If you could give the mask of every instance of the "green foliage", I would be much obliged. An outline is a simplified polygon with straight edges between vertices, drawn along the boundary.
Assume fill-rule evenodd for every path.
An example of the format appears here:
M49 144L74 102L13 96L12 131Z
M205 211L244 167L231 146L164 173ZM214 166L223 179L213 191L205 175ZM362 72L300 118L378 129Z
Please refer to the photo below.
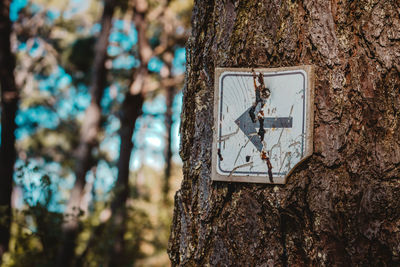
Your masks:
M169 197L169 201L166 205L162 199L162 182L163 172L157 171L147 167L144 167L132 175L131 184L132 189L128 203L126 226L126 231L124 238L126 244L124 254L124 259L126 262L126 266L132 266L133 261L136 266L167 266L169 261L166 252L166 248L169 236L169 232L173 207L172 202L173 194L179 185L181 179L179 166L175 166L172 181L173 188ZM84 266L100 266L109 260L109 254L115 239L115 230L112 226L112 217L108 217L109 213L109 201L104 202L97 202L90 215L83 222L83 230L79 242L79 247L77 248L78 260Z
M93 182L85 187L88 207L81 207L77 217L64 217L62 213L70 188L74 166L78 163L74 156L80 141L79 136L84 111L90 100L88 93L98 29L96 25L99 21L102 10L102 1L89 0L88 10L72 16L65 15L71 0L35 0L29 2L28 6L20 12L19 18L14 24L14 44L17 63L15 72L18 85L21 90L20 115L17 119L19 135L17 142L18 160L15 174L14 197L10 250L3 258L3 266L55 266L56 258L60 244L62 222L67 219L78 220L80 229L74 263L78 266L104 266L110 258L110 252L116 239L110 206L114 196L118 194L118 188L97 188ZM164 266L169 264L166 250L171 222L173 195L181 179L180 166L175 166L169 199L166 203L162 196L164 172L147 166L143 166L130 174L130 192L126 207L124 258L127 266ZM108 103L102 113L102 125L105 129L97 138L99 145L104 140L118 135L118 130L108 127L118 119L123 96L131 84L134 69L113 67L114 61L119 55L113 54L105 63L110 72L107 78L110 86ZM173 54L175 48L183 46L190 20L191 0L172 0L170 4L168 23L179 25L185 29L184 33L169 40L165 53ZM103 161L113 176L116 166L115 151L106 146L100 146L93 151L92 171L87 175L97 179L96 170ZM147 36L153 50L160 47L164 37L163 22L157 17L149 21ZM133 8L132 1L118 0L118 11L115 18L123 22L127 29L119 29L120 33L129 35ZM161 74L153 69L148 77L150 88L145 100L152 99L162 93ZM123 56L135 58L138 67L138 44L123 49ZM158 10L164 1L149 0L149 14ZM60 15L51 20L47 14L56 10ZM143 145L134 139L135 149L140 150ZM151 121L144 123L143 128L149 128ZM0 224L8 218L0 215ZM121 46L117 41L113 41L113 46ZM157 59L163 60L163 56L156 54ZM154 153L163 153L159 147ZM151 115L162 117L163 113Z
M162 200L162 182L163 172L145 166L131 175L131 191L127 209L126 230L124 237L126 245L124 255L126 266L131 266L134 261L136 266L166 266L169 262L166 252L172 213L173 194L178 187L181 180L180 166L174 166L171 182L172 189L167 204ZM30 185L41 189L41 196L38 202L29 192L25 192L23 206L13 211L13 222L12 229L11 250L4 258L3 267L14 266L34 266L41 267L54 266L60 240L61 225L63 220L61 212L52 212L50 207L54 199L54 183L49 175L45 174L40 176L40 183ZM79 215L80 225L82 230L76 250L77 254L76 266L101 266L109 260L109 254L115 239L115 232L109 212L111 195L110 198L92 203L88 213L81 211ZM42 168L37 166L32 167L28 163L18 167L17 176L29 172L33 175L44 172Z
M52 183L51 178L48 174L43 174L37 183L31 182L28 189L24 187L23 202L23 206L18 209L13 209L12 237L10 243L11 250L5 258L3 266L54 266L54 259L57 252L61 224L63 219L60 213L50 211L50 206L53 200L54 192L52 188ZM32 177L43 172L38 166L30 167L29 163L18 167L17 176L19 181L24 178L21 174L31 173ZM37 189L40 190L40 196L36 197L31 194Z
M40 128L29 138L19 141L18 147L24 150L28 157L33 158L40 158L48 162L59 162L65 169L71 170L73 166L73 158L71 158L71 153L73 153L73 149L77 146L79 140L75 132L79 131L78 125L76 125L76 121L64 120L54 129Z

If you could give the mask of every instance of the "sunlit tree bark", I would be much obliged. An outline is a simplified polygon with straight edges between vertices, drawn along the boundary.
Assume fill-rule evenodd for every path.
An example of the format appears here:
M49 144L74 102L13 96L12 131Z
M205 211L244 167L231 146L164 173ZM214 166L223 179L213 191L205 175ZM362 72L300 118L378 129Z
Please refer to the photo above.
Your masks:
M400 38L399 1L358 0L354 1L297 1L293 0L233 1L196 0L192 21L193 31L187 47L187 74L182 116L181 137L184 180L176 195L173 225L169 248L169 255L174 266L397 266L400 262L400 182L400 90ZM211 182L210 176L213 112L214 68L219 67L276 67L293 66L307 64L315 66L315 109L314 154L289 177L286 185L278 186L238 183Z
M75 173L76 179L70 195L68 205L65 211L65 221L62 227L62 240L57 261L58 266L70 266L74 256L75 243L78 232L79 221L77 217L79 213L81 203L84 191L85 181L86 174L93 164L92 159L92 151L98 144L98 137L101 125L101 107L100 102L102 98L106 84L107 70L105 64L107 56L108 39L112 26L112 19L116 3L116 1L110 0L105 0L103 13L101 21L101 31L95 47L95 56L93 64L93 69L90 88L91 100L90 104L86 111L81 130L80 137L80 143L76 155L76 162Z
M0 2L0 79L1 101L1 133L0 156L0 265L3 253L7 251L10 237L11 215L12 215L11 206L12 183L14 170L14 165L16 157L15 144L15 132L16 127L15 118L18 106L18 92L16 86L14 77L15 59L11 51L10 39L11 29L11 23L9 15L10 0L5 0Z

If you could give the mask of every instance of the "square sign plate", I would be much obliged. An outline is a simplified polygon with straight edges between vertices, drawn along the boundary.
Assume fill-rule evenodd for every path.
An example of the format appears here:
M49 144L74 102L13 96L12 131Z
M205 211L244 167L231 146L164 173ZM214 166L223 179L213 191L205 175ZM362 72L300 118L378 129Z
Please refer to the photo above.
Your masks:
M296 67L271 69L256 69L220 68L216 69L214 101L214 131L212 157L212 179L220 181L284 184L288 176L299 163L312 154L313 112L313 71L311 66L300 66Z

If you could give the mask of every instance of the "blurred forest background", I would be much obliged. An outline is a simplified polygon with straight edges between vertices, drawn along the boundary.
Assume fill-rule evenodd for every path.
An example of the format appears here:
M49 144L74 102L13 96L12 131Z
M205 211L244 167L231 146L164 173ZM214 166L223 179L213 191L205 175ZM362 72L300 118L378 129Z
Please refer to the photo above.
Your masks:
M181 167L178 136L185 65L185 44L189 33L192 0L4 0L0 5L0 61L1 105L0 192L0 250L1 266L170 266L166 251L172 218L173 196L181 180Z

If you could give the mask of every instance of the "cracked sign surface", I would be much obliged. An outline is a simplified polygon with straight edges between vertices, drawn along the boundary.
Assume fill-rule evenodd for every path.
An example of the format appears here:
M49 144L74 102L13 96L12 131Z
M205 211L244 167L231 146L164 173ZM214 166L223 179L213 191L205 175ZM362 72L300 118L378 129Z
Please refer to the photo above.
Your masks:
M311 66L301 66L288 68L268 69L232 69L216 68L214 105L214 136L213 143L212 180L282 184L297 165L312 154L313 104L313 75Z

